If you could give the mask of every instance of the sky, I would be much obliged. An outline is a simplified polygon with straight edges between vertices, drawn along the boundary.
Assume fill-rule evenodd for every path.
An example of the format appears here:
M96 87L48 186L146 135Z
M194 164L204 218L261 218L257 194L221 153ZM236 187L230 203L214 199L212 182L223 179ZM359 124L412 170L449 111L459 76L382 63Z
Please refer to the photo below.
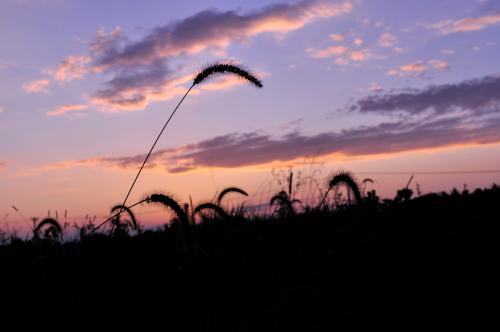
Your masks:
M0 0L0 219L0 228L16 229L26 226L29 218L68 211L70 222L81 222L87 215L105 219L111 207L122 202L144 157L171 112L190 85L197 70L216 61L233 61L243 65L264 81L260 90L231 75L206 81L193 89L165 131L129 199L131 204L152 191L169 192L180 201L207 201L226 186L238 186L250 193L247 204L261 204L281 188L290 169L294 171L297 186L296 196L312 202L330 174L343 168L351 171L360 180L369 177L376 181L369 187L384 197L391 197L415 175L410 187L423 193L489 186L500 181L500 70L499 65L500 2L493 0L412 0L194 1ZM147 226L164 222L161 213L141 206L136 213Z

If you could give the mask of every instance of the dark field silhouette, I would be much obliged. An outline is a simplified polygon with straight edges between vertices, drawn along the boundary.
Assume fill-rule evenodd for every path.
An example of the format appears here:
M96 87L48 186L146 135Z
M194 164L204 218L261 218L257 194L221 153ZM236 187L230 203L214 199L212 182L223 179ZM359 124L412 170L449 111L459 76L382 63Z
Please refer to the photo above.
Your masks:
M244 218L237 214L204 216L200 224L189 223L190 237L185 237L185 222L175 221L163 230L145 231L136 236L128 236L126 231L105 235L100 233L84 236L80 242L61 243L53 239L14 240L8 245L0 247L1 323L5 330L46 328L55 331L107 329L112 330L282 331L294 330L311 331L353 330L451 330L457 328L476 330L498 330L500 275L498 267L500 255L500 226L498 212L500 188L494 185L490 189L436 194L381 201L373 190L362 196L360 204L306 208L303 212L277 213L269 217ZM186 240L191 247L187 251Z

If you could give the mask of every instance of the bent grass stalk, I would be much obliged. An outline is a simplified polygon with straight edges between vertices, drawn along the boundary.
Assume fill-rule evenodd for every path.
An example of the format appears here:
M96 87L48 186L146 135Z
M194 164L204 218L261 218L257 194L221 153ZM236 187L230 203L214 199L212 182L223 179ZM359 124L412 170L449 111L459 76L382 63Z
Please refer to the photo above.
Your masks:
M218 205L213 203L207 202L208 203L203 203L198 205L193 211L193 220L195 215L203 210L207 210L205 209L211 210L218 214L223 220L228 220L229 218L228 214Z
M295 203L300 203L301 205L301 201L297 199L291 200L290 199L288 195L285 191L280 191L280 192L272 197L270 201L270 206L272 207L273 205L277 203L279 207L277 211L278 211L278 213L283 215L287 211L291 216L295 215L295 211L293 207L294 202Z
M62 233L62 228L58 222L54 219L49 217L42 220L33 230L35 239L39 239L40 237L40 231L46 226L48 226L45 231L43 235L44 235L44 238L50 238L55 239L59 237Z
M167 120L154 142L143 162L122 204L124 207L130 194L155 146L175 113L192 89L196 86L213 77L226 74L233 74L250 83L259 89L263 87L261 80L255 75L240 65L234 62L216 62L215 64L209 65L201 69L195 76L192 84L181 99ZM109 220L106 220L91 231L90 233L94 232L98 229L106 224ZM121 209L120 213L124 211Z
M131 209L126 206L122 205L116 205L111 209L111 213L120 212L125 212L129 215L130 219L131 220L126 220L126 222L122 224L121 220L120 219L121 214L117 214L117 215L113 222L112 222L115 227L123 227L125 228L129 226L130 227L134 230L137 230L138 226L135 216Z
M353 193L355 197L357 203L359 206L362 202L362 199L360 191L360 187L357 182L354 176L350 172L344 171L340 171L332 176L330 179L328 189L323 198L319 206L320 207L322 206L329 192L334 188L340 184L345 184Z
M187 214L184 211L178 202L174 199L168 195L164 194L156 193L158 194L153 194L147 197L144 201L149 204L159 204L173 211L177 216L180 221L181 230L183 243L188 255L193 255L194 249L191 230Z
M218 205L220 206L222 200L227 194L232 193L238 193L245 196L248 196L248 193L244 191L244 190L237 187L229 187L223 190L222 190L218 197L217 202Z

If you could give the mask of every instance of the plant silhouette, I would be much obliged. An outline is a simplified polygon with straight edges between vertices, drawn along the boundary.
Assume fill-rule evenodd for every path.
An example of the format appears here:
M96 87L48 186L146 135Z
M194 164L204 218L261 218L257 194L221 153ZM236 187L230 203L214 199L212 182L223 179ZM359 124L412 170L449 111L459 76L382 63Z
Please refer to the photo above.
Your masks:
M146 156L123 201L122 205L125 206L130 194L155 146L174 115L184 100L193 88L197 85L201 84L212 77L227 74L233 74L250 83L257 88L262 88L263 84L259 78L246 69L241 65L234 62L217 62L211 65L207 65L198 72L193 79L192 84L183 96L165 123ZM95 231L104 225L108 221L104 221L91 232ZM124 211L121 209L120 213Z
M34 233L34 237L36 240L41 239L46 240L55 241L61 238L62 232L62 228L56 220L52 218L45 218L35 227L33 231Z
M217 204L220 206L222 200L227 194L232 193L238 193L245 196L248 196L248 192L247 194L244 190L237 187L228 187L221 191L221 192L218 196L217 200Z
M128 230L129 228L134 230L138 230L138 225L134 214L131 209L126 206L122 205L116 205L111 209L111 213L117 216L111 221L113 226L112 229L112 234L117 235L123 235L128 234ZM131 220L125 219L125 220L121 218L122 214L121 211L125 211L130 219Z
M344 171L339 171L339 172L331 176L328 184L328 188L319 206L320 207L322 206L329 192L336 187L341 184L345 184L348 189L352 191L355 197L357 205L362 205L362 199L360 191L360 187L357 182L354 176L350 172Z
M148 204L158 204L169 209L175 213L180 224L181 234L185 249L190 256L193 252L193 242L191 228L188 217L186 213L175 199L168 195L160 193L150 194L145 200L142 200Z
M222 220L227 221L229 218L228 214L225 212L223 208L216 204L208 202L204 203L202 203L196 206L193 211L193 219L196 214L201 212L204 210L211 210L215 212Z
M282 217L291 216L295 215L295 210L293 206L293 204L297 203L301 204L301 201L297 199L293 199L291 200L288 194L284 191L280 191L280 192L272 197L270 201L270 206L277 204L278 206L277 210L274 212L279 216L277 217Z

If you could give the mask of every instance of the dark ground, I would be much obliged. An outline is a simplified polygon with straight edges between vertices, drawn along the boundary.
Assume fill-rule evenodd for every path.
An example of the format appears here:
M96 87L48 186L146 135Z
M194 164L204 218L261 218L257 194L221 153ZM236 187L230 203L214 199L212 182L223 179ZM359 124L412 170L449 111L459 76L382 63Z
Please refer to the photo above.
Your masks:
M195 255L188 256L182 246L176 229L146 233L132 238L90 237L80 243L54 244L39 244L17 241L0 249L0 300L4 308L0 312L1 331L47 329L54 331L65 331L105 329L109 331L136 330L256 331L391 330L499 330L500 260L500 188L493 188L468 194L426 195L406 202L385 204L367 201L362 208L354 207L335 212L309 212L291 218L224 222L208 222L194 228Z

